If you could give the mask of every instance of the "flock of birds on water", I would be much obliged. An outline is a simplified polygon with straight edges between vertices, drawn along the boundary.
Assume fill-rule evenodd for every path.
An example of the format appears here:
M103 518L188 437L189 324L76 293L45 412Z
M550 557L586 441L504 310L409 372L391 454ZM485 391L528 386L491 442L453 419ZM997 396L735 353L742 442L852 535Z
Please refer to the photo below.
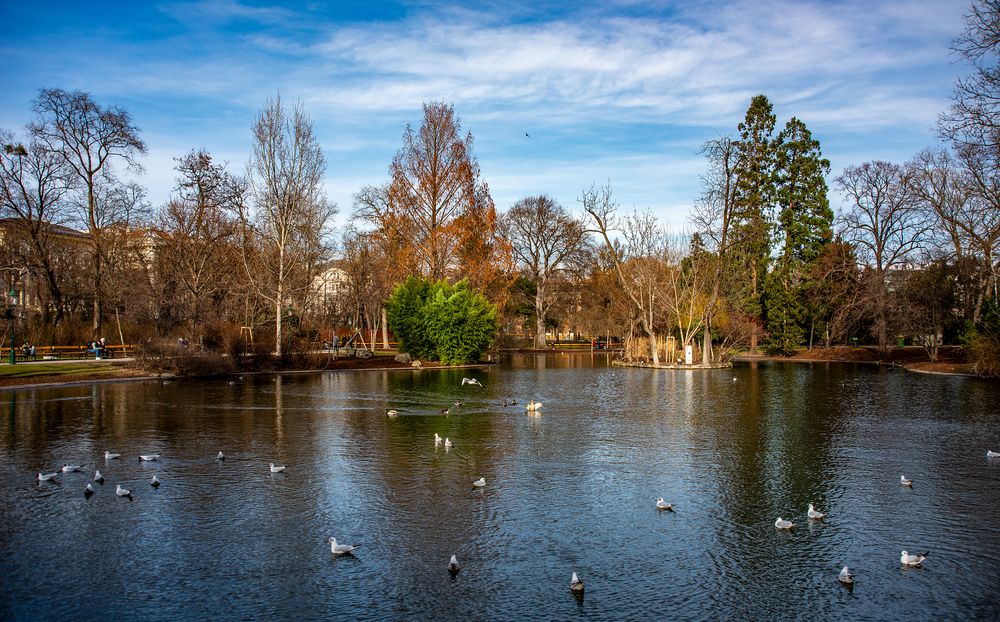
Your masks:
M61 470L47 474L39 472L35 478L40 482L54 481L61 473L82 472L83 465L62 464ZM360 545L339 544L334 536L324 541L330 545L331 553L336 556L351 555ZM901 566L920 567L930 553L911 554L903 550L900 557ZM853 587L854 575L845 564L838 576L838 581L848 587ZM582 594L585 588L583 582L574 570L569 587L572 592ZM808 520L820 522L825 518L826 514L817 510L810 502L806 513ZM788 531L797 526L795 522L778 517L773 525L777 530ZM461 570L457 557L454 553L450 558L447 569L453 578ZM435 433L434 438L435 447L443 444L446 451L454 447L454 442ZM533 400L525 405L525 410L530 414L541 414L542 403ZM661 497L656 500L655 507L661 511L674 512L673 506ZM115 496L132 499L132 491L116 484ZM141 454L137 457L143 462L155 462L160 458L160 454ZM270 473L275 474L284 472L288 466L269 463ZM105 463L121 458L121 454L104 451ZM480 381L474 378L462 378L461 386L468 384L483 387ZM913 488L913 480L900 475L900 486ZM84 495L89 499L96 491L89 481L84 490ZM486 486L485 476L480 478L471 483L474 488L482 488ZM105 478L98 468L94 475L94 481L103 485ZM160 487L161 483L155 473L149 483L154 489ZM987 459L1000 458L1000 452L986 450ZM385 409L386 417L396 417L400 412L396 409ZM503 407L517 405L517 399L509 401L504 400ZM225 461L225 455L220 450L215 458L219 461ZM441 414L448 415L450 408L441 409ZM455 401L455 407L462 407L462 401Z

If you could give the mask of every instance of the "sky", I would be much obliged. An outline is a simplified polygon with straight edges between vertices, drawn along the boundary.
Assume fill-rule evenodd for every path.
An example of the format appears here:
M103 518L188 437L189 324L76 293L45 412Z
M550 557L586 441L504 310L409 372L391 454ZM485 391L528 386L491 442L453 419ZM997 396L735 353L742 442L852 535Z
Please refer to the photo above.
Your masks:
M947 108L955 79L969 71L948 47L962 29L968 0L737 0L729 2L615 0L566 2L507 0L470 3L345 1L269 2L230 0L29 3L0 0L4 89L0 90L0 127L22 134L39 88L88 91L99 104L126 107L148 144L141 181L154 207L168 200L175 180L174 159L193 149L204 149L242 173L250 153L250 126L270 97L303 104L328 160L325 191L339 205L338 225L346 222L360 187L384 182L406 126L419 127L424 102L451 102L464 130L472 133L481 173L500 211L526 196L548 194L575 213L582 190L609 182L623 209L651 210L668 228L685 231L706 167L700 148L705 141L734 133L753 95L764 93L773 104L779 128L793 115L806 123L831 163L831 203L842 204L832 180L847 166L877 159L902 162L936 142L936 116Z

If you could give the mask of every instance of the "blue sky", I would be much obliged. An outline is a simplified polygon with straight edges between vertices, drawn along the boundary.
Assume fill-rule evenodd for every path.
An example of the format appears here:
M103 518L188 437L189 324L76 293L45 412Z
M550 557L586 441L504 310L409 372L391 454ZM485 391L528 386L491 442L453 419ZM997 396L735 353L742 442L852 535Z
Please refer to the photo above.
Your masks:
M343 222L361 185L383 183L406 124L419 125L423 101L452 102L465 130L472 132L482 173L500 210L525 196L546 193L575 211L581 189L610 181L623 207L653 210L670 228L685 229L688 210L699 195L704 163L698 151L703 141L735 131L753 95L764 92L772 101L781 126L791 115L802 119L821 142L835 175L846 166L877 158L901 162L935 142L936 115L946 108L954 79L967 70L948 49L969 7L967 0L839 1L752 0L728 2L523 2L515 0L461 4L428 1L267 3L236 0L20 3L0 1L4 87L0 94L0 127L19 131L31 118L31 102L40 87L88 90L98 102L129 108L150 148L142 178L154 206L165 202L174 183L173 158L203 147L241 172L250 151L250 127L258 110L279 91L285 101L301 100L313 120L328 161L326 192L339 206Z

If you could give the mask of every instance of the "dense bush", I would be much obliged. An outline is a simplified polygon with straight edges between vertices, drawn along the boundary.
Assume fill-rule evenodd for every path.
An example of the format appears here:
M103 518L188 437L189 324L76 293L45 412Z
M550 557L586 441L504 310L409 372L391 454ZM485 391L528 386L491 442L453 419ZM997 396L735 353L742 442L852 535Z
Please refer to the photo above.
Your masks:
M386 307L389 326L400 343L400 349L419 359L435 359L447 364L463 364L477 361L494 341L498 326L496 308L480 294L472 291L464 280L454 285L441 281L434 283L412 276L406 282L398 286L390 297Z

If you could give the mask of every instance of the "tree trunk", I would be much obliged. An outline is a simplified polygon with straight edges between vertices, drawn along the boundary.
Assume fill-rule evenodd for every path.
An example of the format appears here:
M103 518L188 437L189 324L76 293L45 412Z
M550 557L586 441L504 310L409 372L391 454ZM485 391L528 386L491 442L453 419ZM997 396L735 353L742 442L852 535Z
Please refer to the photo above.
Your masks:
M710 367L712 360L712 339L709 318L706 316L704 323L702 355L702 367Z
M382 332L383 350L389 350L389 343L387 325L387 312L384 306L381 309L381 324Z
M534 348L539 349L546 349L546 343L545 317L544 306L544 282L540 280L536 289L535 301L536 317L536 328L534 342Z

